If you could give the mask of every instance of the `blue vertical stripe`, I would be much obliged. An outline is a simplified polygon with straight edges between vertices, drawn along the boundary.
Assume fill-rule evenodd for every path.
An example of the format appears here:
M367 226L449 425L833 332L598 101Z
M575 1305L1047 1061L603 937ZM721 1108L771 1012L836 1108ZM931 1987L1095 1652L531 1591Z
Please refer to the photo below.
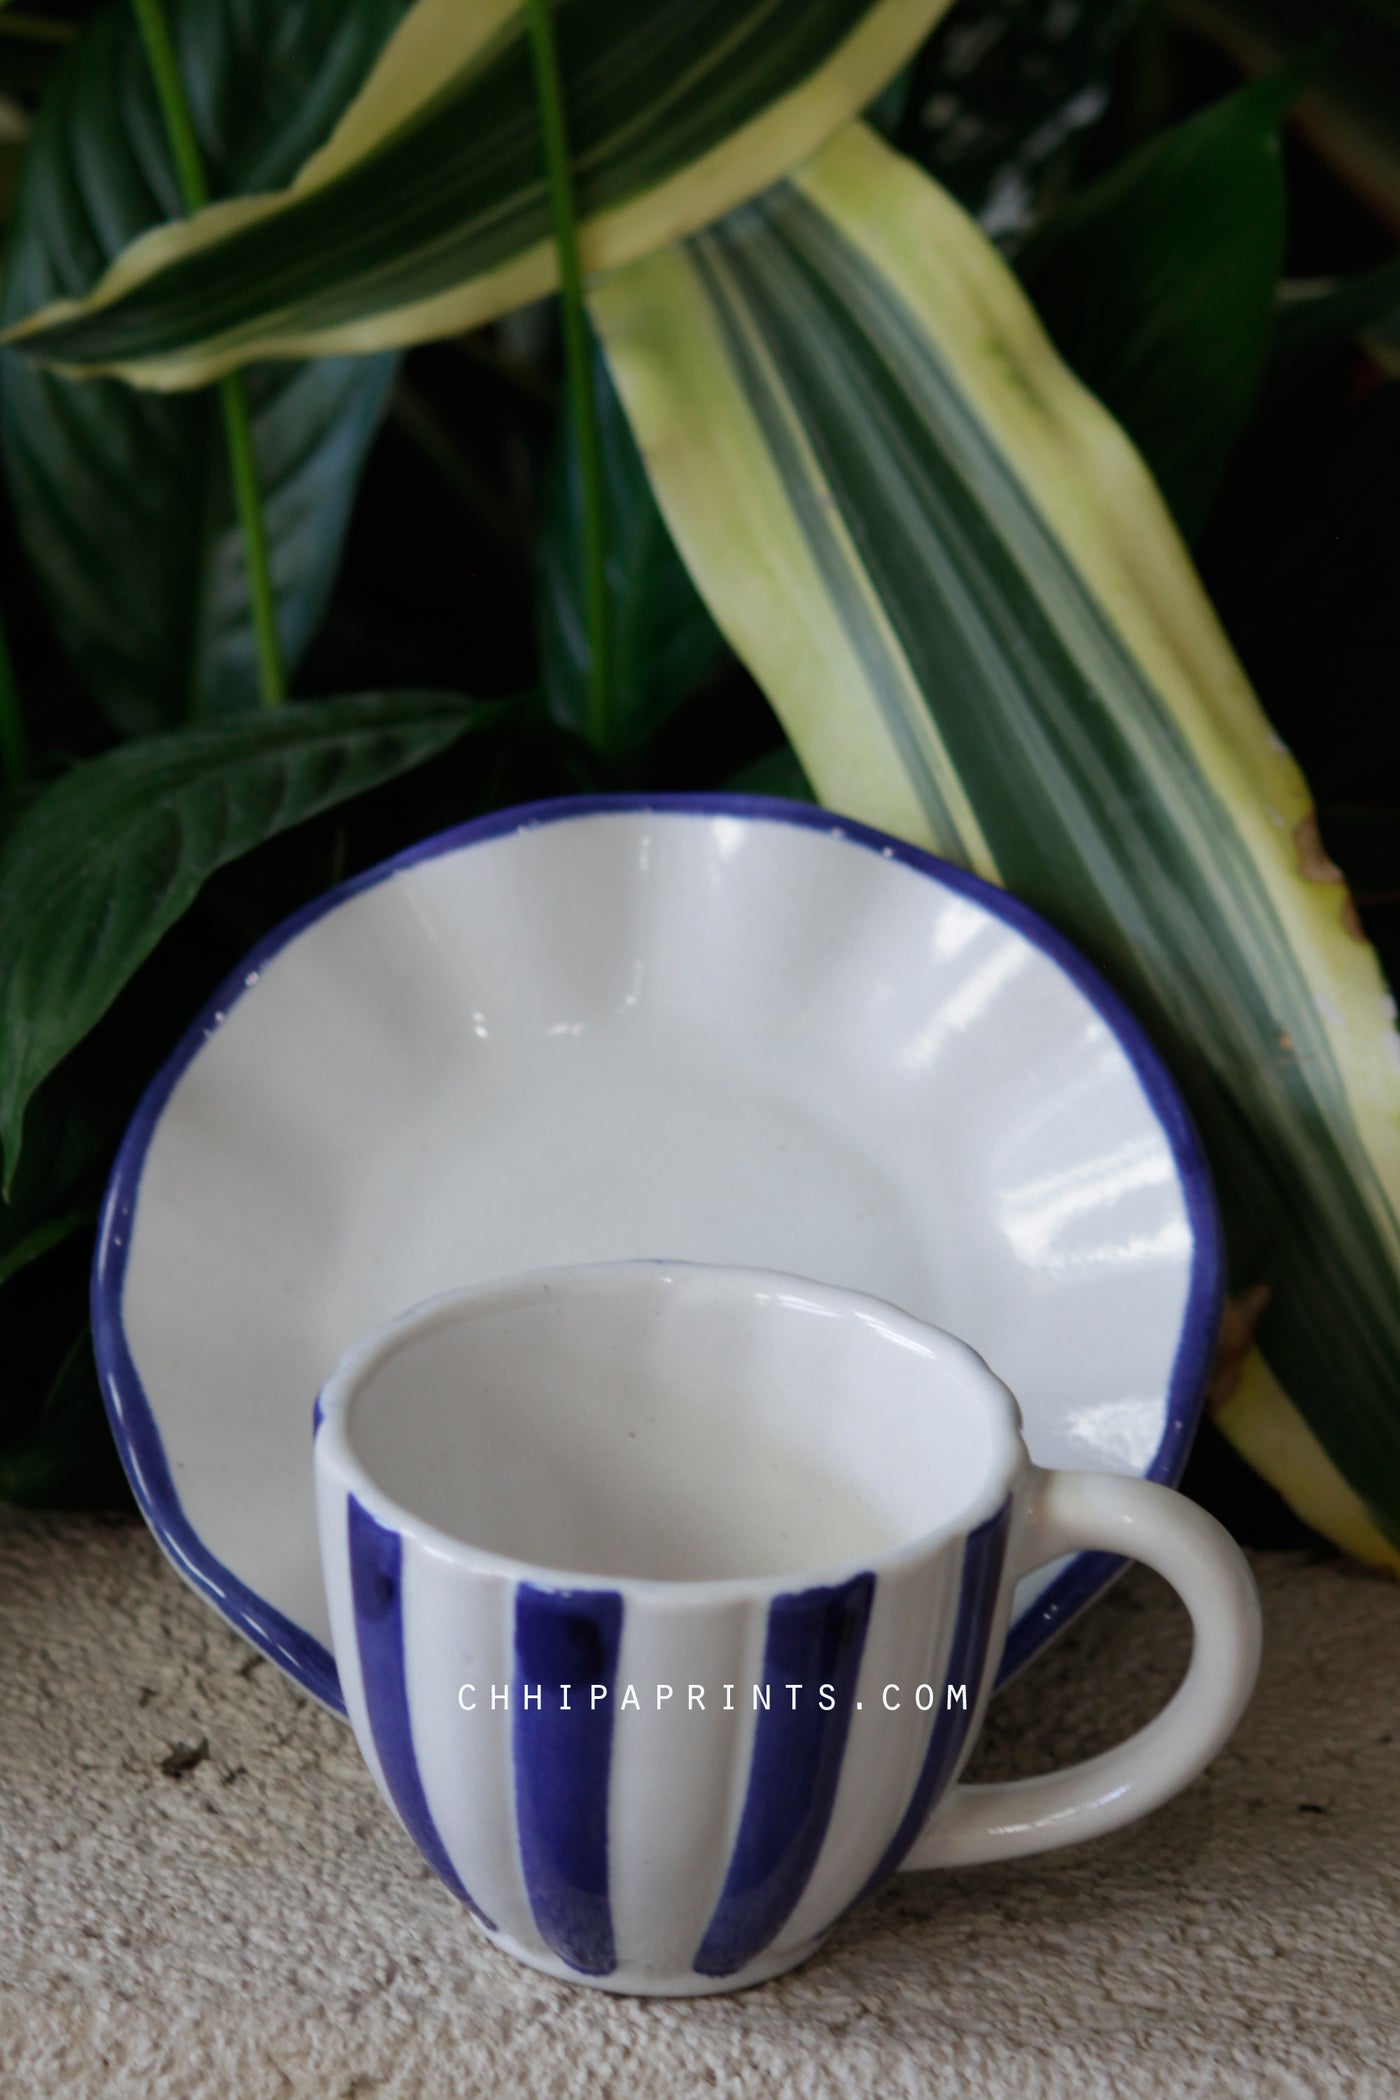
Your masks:
M373 1739L388 1791L407 1830L424 1857L453 1893L490 1929L495 1928L464 1888L445 1850L426 1801L414 1751L405 1675L402 1602L402 1539L396 1531L377 1522L352 1494L348 1499L348 1539L353 1602L363 1692Z
M608 1806L615 1684L623 1617L623 1597L616 1591L550 1590L522 1582L517 1589L515 1613L515 1680L511 1689L516 1818L523 1874L537 1928L550 1948L571 1967L589 1976L607 1976L617 1965L608 1884Z
M764 1682L771 1703L758 1714L747 1793L727 1877L693 1964L698 1973L717 1977L735 1974L772 1942L800 1900L824 1841L836 1792L875 1587L875 1575L863 1572L841 1585L778 1596L770 1606L764 1656ZM819 1686L832 1686L835 1699L830 1711L822 1711Z
M912 1846L956 1770L979 1699L988 1658L988 1643L1002 1575L1012 1506L1009 1499L996 1514L969 1533L965 1548L956 1621L948 1661L944 1697L935 1711L934 1724L914 1792L892 1840L854 1902L860 1902L893 1873ZM966 1686L966 1704L947 1705L946 1686Z

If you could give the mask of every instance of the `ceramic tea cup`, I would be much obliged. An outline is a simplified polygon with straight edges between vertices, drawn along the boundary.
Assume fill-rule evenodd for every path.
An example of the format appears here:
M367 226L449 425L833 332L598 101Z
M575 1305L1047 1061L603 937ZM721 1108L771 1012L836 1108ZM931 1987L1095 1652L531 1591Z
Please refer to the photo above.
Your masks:
M536 1273L433 1300L352 1346L317 1402L315 1460L321 1554L337 1662L352 1726L376 1782L421 1852L499 1947L556 1976L626 1992L693 1994L751 1985L803 1961L838 1917L897 1870L1009 1859L1108 1831L1158 1806L1199 1772L1234 1729L1255 1680L1259 1640L1258 1601L1244 1560L1220 1525L1180 1495L1142 1479L1035 1468L1026 1453L1013 1396L967 1345L876 1300L781 1274L637 1261ZM1048 1776L1007 1785L959 1785L994 1679L1017 1577L1083 1547L1143 1559L1172 1582L1193 1618L1194 1652L1183 1685L1151 1724L1105 1755Z

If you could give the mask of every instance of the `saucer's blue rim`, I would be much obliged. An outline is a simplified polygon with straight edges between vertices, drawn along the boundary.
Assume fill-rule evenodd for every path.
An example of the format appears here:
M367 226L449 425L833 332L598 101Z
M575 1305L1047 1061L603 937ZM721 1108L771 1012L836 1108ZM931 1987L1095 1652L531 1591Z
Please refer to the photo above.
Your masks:
M1144 1477L1171 1484L1180 1476L1198 1419L1219 1325L1224 1285L1221 1235L1210 1176L1190 1114L1153 1044L1101 973L1033 909L979 877L886 834L821 808L770 797L717 793L574 796L514 806L439 833L323 894L266 935L216 991L155 1076L142 1097L118 1151L103 1204L92 1273L91 1308L98 1373L114 1438L142 1514L177 1569L243 1634L324 1704L345 1712L334 1660L323 1644L260 1597L206 1548L186 1513L127 1340L122 1311L130 1233L147 1152L166 1104L188 1066L269 961L309 926L355 896L406 869L453 852L539 826L600 814L650 811L778 822L827 833L905 864L976 902L1014 928L1059 966L1104 1020L1127 1056L1171 1147L1192 1233L1193 1253L1187 1301L1169 1385L1162 1439ZM1011 1628L997 1683L1006 1682L1107 1584L1122 1563L1105 1553L1078 1554Z

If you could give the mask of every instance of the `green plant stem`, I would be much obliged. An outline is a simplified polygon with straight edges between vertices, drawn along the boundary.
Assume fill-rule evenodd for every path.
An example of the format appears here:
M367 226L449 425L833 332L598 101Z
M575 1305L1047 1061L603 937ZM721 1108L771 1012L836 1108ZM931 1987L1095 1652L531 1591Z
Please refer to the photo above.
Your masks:
M26 784L28 776L28 751L21 706L6 637L0 628L0 772L11 795L19 793Z
M610 678L605 536L601 460L592 379L592 360L578 253L576 223L561 81L548 0L526 0L559 271L567 385L580 465L586 625L589 645L588 726L591 742L606 751L610 733Z
M276 619L269 550L245 389L240 374L228 374L218 383L237 509L243 538L253 620L260 695L263 707L277 707L285 697L285 684Z
M260 696L264 706L275 707L284 699L285 685L276 621L268 545L246 396L241 375L233 372L218 383L234 493L243 541L254 630ZM161 0L131 0L148 57L186 211L197 212L209 203L208 186Z

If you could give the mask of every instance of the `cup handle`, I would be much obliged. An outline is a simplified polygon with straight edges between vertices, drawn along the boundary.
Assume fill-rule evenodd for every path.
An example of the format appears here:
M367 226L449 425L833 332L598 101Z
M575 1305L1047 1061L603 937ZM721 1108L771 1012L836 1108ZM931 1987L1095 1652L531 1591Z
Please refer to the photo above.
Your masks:
M955 1786L902 1864L905 1869L960 1866L1009 1859L1070 1844L1114 1830L1150 1812L1190 1782L1219 1751L1248 1704L1259 1666L1261 1623L1257 1592L1246 1561L1224 1527L1188 1499L1168 1488L1133 1478L1094 1472L1036 1469L1021 1541L1019 1575L1070 1552L1093 1547L1142 1561L1166 1577L1192 1616L1194 1641L1188 1672L1172 1699L1150 1723L1110 1751L1048 1775L1015 1782Z

